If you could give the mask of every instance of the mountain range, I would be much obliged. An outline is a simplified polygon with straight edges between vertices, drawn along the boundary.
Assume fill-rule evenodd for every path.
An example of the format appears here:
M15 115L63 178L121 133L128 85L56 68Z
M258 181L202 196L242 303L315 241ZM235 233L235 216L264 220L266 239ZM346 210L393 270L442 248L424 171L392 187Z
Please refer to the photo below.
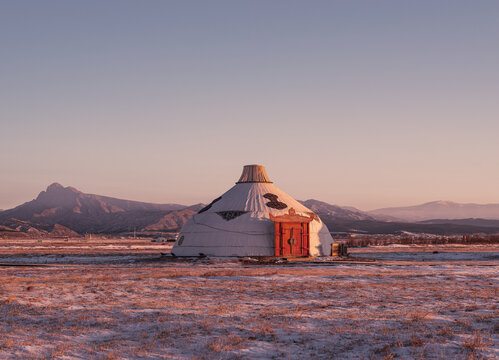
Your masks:
M369 211L368 214L374 216L384 216L399 220L412 222L436 219L452 219L479 218L493 220L499 220L499 204L464 204L447 201L436 201L414 206L385 208Z
M119 199L105 196L84 193L72 187L65 187L57 183L52 183L33 200L11 209L0 211L0 234L27 236L75 236L87 233L118 234L137 232L145 234L153 234L178 231L185 222L205 205L199 204L189 206L178 204L157 204ZM389 234L405 232L421 232L443 234L486 232L490 233L499 232L499 204L482 205L470 204L461 204L439 201L411 207L387 208L366 212L350 207L342 207L311 199L300 202L318 214L332 232L349 232Z

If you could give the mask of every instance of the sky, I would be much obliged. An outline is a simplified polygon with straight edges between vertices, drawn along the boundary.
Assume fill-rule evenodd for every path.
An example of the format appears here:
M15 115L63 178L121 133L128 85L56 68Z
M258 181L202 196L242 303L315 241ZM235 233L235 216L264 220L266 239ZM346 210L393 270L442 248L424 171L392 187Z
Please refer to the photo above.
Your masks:
M191 204L210 201L234 185L245 164L263 164L275 185L299 200L313 199L366 210L391 206L413 205L436 200L481 203L499 203L499 1L422 0L330 1L309 0L195 1L112 0L56 1L0 0L0 209L7 209L32 199L54 181L90 193L148 202Z

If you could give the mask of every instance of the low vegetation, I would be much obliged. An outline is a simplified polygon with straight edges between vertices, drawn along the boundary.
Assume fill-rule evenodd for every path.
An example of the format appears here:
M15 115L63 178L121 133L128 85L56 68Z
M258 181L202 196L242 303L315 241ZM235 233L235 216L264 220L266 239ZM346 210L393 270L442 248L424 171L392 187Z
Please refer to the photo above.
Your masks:
M294 265L246 265L238 261L218 261L172 262L151 260L137 263L131 261L107 264L67 264L38 267L0 267L0 358L54 358L77 359L86 358L119 359L123 358L224 359L305 359L381 359L404 358L446 359L450 358L487 359L497 357L499 307L497 301L499 284L497 266L443 264L430 266L421 263L393 265L374 264Z

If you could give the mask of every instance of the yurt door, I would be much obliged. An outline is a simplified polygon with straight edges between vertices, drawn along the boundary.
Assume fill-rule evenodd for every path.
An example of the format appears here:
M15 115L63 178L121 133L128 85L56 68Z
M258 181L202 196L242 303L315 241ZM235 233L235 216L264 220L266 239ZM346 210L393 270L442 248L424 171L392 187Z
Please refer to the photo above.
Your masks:
M310 245L309 238L309 223L315 219L313 214L308 217L297 214L293 208L290 208L288 214L276 216L270 213L270 219L274 221L275 231L275 256L309 256L309 249Z
M279 249L279 251L276 251L276 255L287 256L305 256L309 254L308 249L308 235L305 230L303 225L307 225L308 224L296 223L289 223L281 222L279 227L280 233L276 238L276 250ZM279 245L277 242L279 240Z

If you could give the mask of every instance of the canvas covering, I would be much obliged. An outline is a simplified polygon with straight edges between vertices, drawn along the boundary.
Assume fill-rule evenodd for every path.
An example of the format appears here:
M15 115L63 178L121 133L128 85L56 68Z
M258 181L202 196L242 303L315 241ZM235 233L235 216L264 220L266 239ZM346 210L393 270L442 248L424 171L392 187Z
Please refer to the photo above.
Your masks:
M202 254L209 256L274 256L274 222L270 220L270 212L275 216L287 214L290 208L294 208L297 214L310 216L313 212L271 183L263 182L238 183L225 193L208 210L194 215L182 228L172 250L176 256L198 256ZM317 215L310 225L310 256L330 255L331 247L333 240L328 229ZM276 195L279 201L285 203L287 207L280 210L267 206L269 199L263 196L268 193ZM225 211L244 211L245 213L230 220L225 219L217 213Z

